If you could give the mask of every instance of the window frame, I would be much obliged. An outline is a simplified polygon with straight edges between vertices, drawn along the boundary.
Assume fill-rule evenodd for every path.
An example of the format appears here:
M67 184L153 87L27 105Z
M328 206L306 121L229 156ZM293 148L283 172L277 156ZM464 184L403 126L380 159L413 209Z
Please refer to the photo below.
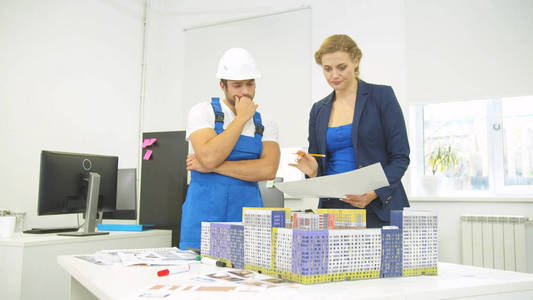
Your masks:
M485 104L486 118L486 123L487 145L492 145L487 147L488 166L487 170L488 174L488 190L455 190L442 192L436 197L498 197L529 198L533 195L533 185L504 185L504 148L502 103L505 99L488 99ZM426 194L423 188L416 186L421 184L425 169L424 144L424 108L425 104L415 104L409 106L410 123L411 149L412 165L411 163L410 190L415 197L421 197L434 196Z

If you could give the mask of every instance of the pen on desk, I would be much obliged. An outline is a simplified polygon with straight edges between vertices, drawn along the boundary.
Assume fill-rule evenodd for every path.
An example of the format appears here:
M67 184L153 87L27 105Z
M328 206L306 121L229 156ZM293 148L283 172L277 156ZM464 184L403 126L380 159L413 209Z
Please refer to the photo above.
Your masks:
M219 267L225 267L227 266L226 262L221 261L206 257L202 257L201 259L201 263L209 265L213 265Z
M326 157L326 155L324 154L307 154L314 157ZM303 153L292 153L294 154L298 154L296 155L302 156L305 154Z
M186 272L188 272L190 269L190 265L188 264L182 264L184 265L179 265L169 268L158 271L157 274L160 277L175 274Z

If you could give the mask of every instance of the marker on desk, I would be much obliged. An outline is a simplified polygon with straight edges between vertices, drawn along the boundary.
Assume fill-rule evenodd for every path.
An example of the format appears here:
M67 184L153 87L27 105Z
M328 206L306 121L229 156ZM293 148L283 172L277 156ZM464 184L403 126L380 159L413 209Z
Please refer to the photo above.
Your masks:
M157 274L160 277L175 274L186 272L187 272L191 269L190 268L189 264L185 264L181 265L178 265L174 267L158 271Z
M326 155L324 154L307 154L314 157L326 157ZM292 153L294 154L298 154L296 155L302 156L305 154L303 153Z
M201 263L209 265L217 266L218 267L225 267L227 266L226 262L221 261L206 257L202 257L201 259Z

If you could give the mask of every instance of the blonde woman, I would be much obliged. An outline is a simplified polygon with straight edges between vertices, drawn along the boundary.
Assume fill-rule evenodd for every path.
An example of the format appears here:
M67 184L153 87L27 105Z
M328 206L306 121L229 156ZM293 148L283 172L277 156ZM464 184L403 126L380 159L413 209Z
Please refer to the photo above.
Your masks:
M296 163L291 165L298 168L309 177L329 175L345 172L380 162L391 185L360 195L348 195L344 198L320 198L319 208L364 208L367 213L367 228L377 228L390 224L390 211L410 206L401 180L409 164L409 147L404 119L400 106L391 87L382 85L369 84L359 78L359 64L363 53L348 35L339 34L328 37L315 53L315 61L322 68L325 79L333 90L328 96L314 104L310 113L309 130L309 153L326 155L316 158L302 151L298 157Z

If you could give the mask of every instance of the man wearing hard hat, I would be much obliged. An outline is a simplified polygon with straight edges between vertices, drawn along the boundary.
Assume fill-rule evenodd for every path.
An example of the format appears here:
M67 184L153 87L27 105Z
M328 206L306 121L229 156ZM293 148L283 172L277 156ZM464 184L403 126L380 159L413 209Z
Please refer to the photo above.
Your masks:
M224 94L223 100L215 96L209 101L197 104L189 111L186 137L192 146L187 159L187 169L191 171L191 179L182 211L180 248L200 248L201 232L201 222L240 222L242 218L242 207L262 207L263 203L260 194L257 181L273 179L277 171L280 154L277 127L274 122L256 112L258 105L253 102L256 84L255 79L261 77L254 58L243 48L233 48L226 51L219 62L217 76L220 80L220 87Z

